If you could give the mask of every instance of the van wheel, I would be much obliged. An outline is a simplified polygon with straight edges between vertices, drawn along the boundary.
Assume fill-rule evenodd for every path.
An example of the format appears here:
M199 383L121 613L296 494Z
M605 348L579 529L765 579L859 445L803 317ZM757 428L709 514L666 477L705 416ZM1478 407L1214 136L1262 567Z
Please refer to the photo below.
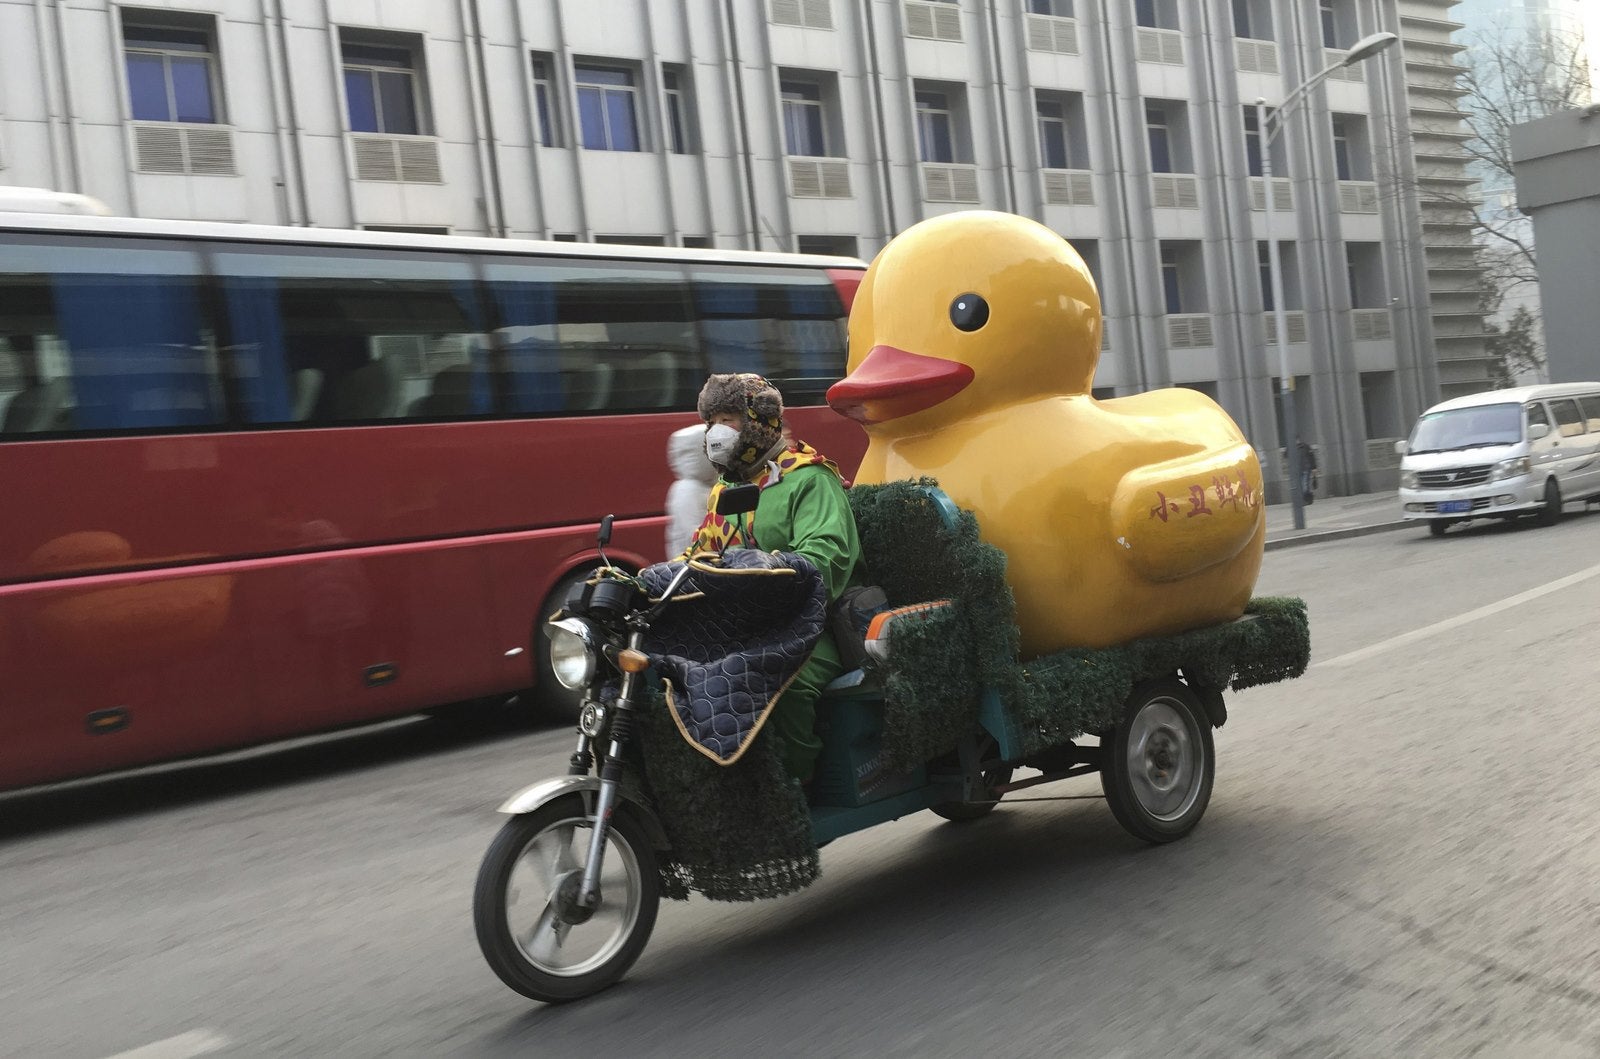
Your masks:
M1445 535L1449 524L1443 520L1434 519L1429 522L1429 532L1434 537L1441 537Z
M1560 489L1555 479L1551 478L1547 480L1544 491L1544 505L1539 514L1539 521L1542 526L1554 526L1561 519L1563 512L1563 504Z

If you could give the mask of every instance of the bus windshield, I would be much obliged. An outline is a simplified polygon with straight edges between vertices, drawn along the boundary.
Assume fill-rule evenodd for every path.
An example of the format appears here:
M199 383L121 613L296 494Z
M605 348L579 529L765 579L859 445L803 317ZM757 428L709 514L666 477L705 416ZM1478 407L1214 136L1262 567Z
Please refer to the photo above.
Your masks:
M1462 450L1486 446L1517 443L1522 437L1522 406L1515 403L1504 403L1436 412L1422 416L1413 432L1409 447L1410 454Z

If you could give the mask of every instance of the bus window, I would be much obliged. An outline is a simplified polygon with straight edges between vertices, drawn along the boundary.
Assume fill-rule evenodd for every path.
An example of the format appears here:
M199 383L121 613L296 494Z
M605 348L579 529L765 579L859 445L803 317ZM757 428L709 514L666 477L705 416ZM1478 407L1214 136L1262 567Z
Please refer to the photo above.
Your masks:
M445 255L375 253L326 249L291 254L243 247L215 253L227 314L231 367L245 422L261 424L362 422L403 418L464 418L493 412L487 372L487 347L469 264Z
M703 347L712 372L755 371L776 384L787 404L798 406L824 404L826 389L844 374L846 358L845 313L836 288L826 273L777 268L755 270L698 266L690 271Z
M224 421L225 409L213 336L201 308L199 256L167 243L75 240L69 245L19 235L0 245L0 434L9 437L51 431L157 430L214 425Z
M520 263L493 261L484 265L491 296L501 324L498 331L505 348L503 387L507 408L517 414L675 411L692 409L703 374L691 320L687 286L677 266L562 259Z

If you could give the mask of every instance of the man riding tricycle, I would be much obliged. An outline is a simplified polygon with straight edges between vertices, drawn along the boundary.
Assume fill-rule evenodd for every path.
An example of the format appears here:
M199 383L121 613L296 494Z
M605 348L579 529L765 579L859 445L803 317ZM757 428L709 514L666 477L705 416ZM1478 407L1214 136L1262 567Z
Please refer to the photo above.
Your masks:
M1226 721L1223 692L1299 676L1310 657L1305 607L1298 599L1251 599L1265 535L1255 452L1217 405L1188 390L1096 402L1088 393L1099 348L1098 298L1080 259L1060 237L1017 217L976 213L944 216L903 232L868 270L851 317L850 374L829 392L830 405L864 423L872 442L851 490L819 453L782 438L782 399L758 376L713 376L701 397L708 455L722 472L706 521L683 557L634 574L607 564L575 589L549 624L555 677L585 695L568 775L531 786L500 807L511 816L484 859L474 898L476 934L490 966L514 990L547 1003L581 998L617 982L647 944L661 896L746 900L797 892L820 874L818 849L833 839L928 808L952 822L981 819L1014 790L1095 773L1114 816L1134 836L1158 844L1186 836L1205 814L1215 770L1212 730Z

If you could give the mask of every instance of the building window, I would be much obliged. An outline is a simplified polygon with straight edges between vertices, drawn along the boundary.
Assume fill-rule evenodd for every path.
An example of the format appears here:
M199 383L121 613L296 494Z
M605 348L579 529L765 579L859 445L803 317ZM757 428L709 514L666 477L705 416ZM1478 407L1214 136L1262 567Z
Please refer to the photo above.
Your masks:
M350 127L351 132L414 135L421 133L415 55L411 48L347 42L341 44L344 79Z
M780 94L782 99L786 154L793 156L825 156L829 155L824 107L820 85L812 82L786 80L780 82Z
M1337 30L1337 23L1334 0L1320 0L1320 17L1324 48L1339 48L1339 36Z
M1150 158L1152 172L1165 173L1173 172L1171 133L1167 109L1160 105L1146 105L1146 119Z
M559 121L560 111L556 91L556 85L552 75L554 67L553 56L535 53L531 61L537 142L544 147L561 147L562 143Z
M684 235L681 240L683 248L694 248L709 249L714 246L713 238L709 236L696 236Z
M582 146L589 150L642 151L637 116L637 90L632 72L626 68L586 65L579 65L574 67Z
M1284 293L1284 310L1292 312L1300 311L1302 307L1299 291L1298 267L1295 252L1295 244L1279 242L1279 257L1281 272L1279 279ZM1269 244L1263 241L1258 243L1258 255L1259 277L1264 312L1275 312L1276 306L1273 294ZM1296 338L1291 334L1291 341L1304 341Z
M1346 119L1336 114L1332 119L1335 165L1337 180L1352 180L1351 171L1350 146Z
M1071 246L1078 252L1089 272L1097 290L1104 290L1101 278L1101 267L1098 241L1093 239L1078 239L1074 238L1068 240Z
M1075 13L1073 0L1027 0L1027 9L1029 13L1059 17L1070 18L1075 17Z
M203 123L219 122L215 60L210 32L204 29L129 24L122 26L132 120L140 121Z
M796 235L796 249L798 253L832 256L856 257L858 253L858 240L855 236Z
M1036 94L1036 119L1039 138L1041 164L1043 168L1089 170L1086 133L1081 95L1076 93L1056 93L1041 91Z
M1069 163L1067 124L1063 106L1060 101L1041 99L1036 103L1037 119L1040 141L1041 162L1045 168L1060 169L1073 168Z
M668 147L672 153L684 154L693 153L691 117L693 112L692 97L688 84L688 74L682 66L664 65L662 69L662 80L666 111L666 127Z
M1207 312L1203 254L1200 243L1193 241L1165 242L1160 244L1160 262L1163 297L1167 314L1195 314Z
M1275 312L1271 264L1271 253L1269 244L1261 241L1258 245L1258 262L1260 286L1262 294L1263 310L1267 312Z
M1232 0L1232 7L1235 36L1242 38L1265 40L1273 40L1271 8L1271 0Z
M1133 0L1137 25L1150 28L1170 29L1175 30L1180 28L1178 11L1176 0Z
M948 95L942 92L918 91L915 95L920 160L924 162L950 163L955 161L952 113Z
M1368 140L1368 124L1365 116L1335 114L1331 117L1337 179L1342 180L1369 181L1373 179L1372 163Z
M1402 432L1395 371L1380 372L1361 372L1360 379L1364 424L1367 439L1390 439Z
M1261 137L1258 125L1258 114L1255 106L1244 106L1242 110L1242 118L1248 175L1253 176L1263 176L1261 149ZM1282 137L1271 143L1271 159L1276 179L1282 179L1287 172Z
M372 224L361 225L362 230L378 232L401 234L445 235L450 235L450 228L445 226L395 225Z
M1163 246L1160 252L1162 282L1165 304L1165 309L1168 314L1178 314L1183 312L1183 302L1178 252L1175 247Z
M1152 173L1194 173L1190 146L1186 104L1181 101L1146 99L1145 106L1147 141Z
M1257 109L1247 105L1243 110L1243 122L1247 167L1249 176L1263 176L1261 141Z
M1352 309L1379 309L1387 307L1388 300L1381 244L1372 242L1346 243L1347 271Z

